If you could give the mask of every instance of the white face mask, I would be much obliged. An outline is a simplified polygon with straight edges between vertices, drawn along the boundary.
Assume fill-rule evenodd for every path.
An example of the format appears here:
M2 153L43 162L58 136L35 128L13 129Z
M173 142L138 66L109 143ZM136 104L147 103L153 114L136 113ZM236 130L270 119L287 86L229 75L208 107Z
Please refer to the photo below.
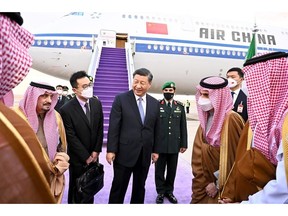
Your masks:
M63 92L63 90L57 90L57 92L60 96Z
M213 109L213 108L212 104L209 98L206 98L200 97L198 101L198 105L200 106L203 111L208 111L212 109Z
M93 97L93 88L92 87L88 87L88 88L83 90L81 94L84 98L88 99Z
M231 78L226 79L228 80L228 84L229 88L235 88L233 87L237 86L237 81Z

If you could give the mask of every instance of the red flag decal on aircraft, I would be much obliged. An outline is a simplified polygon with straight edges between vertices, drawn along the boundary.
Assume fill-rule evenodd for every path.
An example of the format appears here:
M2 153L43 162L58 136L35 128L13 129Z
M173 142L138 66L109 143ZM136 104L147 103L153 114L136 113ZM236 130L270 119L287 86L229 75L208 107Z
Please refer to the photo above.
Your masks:
M158 23L146 22L146 29L147 33L156 34L163 34L168 35L168 31L167 24Z

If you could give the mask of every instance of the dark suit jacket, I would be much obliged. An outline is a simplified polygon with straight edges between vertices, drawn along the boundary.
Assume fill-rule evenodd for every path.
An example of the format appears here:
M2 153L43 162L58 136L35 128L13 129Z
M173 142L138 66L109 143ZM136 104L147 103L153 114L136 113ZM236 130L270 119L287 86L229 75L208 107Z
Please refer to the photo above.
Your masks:
M113 152L116 154L115 161L124 166L129 167L133 167L136 163L140 153L143 147L143 158L142 165L149 166L151 162L151 153L158 153L159 149L158 145L160 120L159 115L159 111L160 109L158 100L147 94L146 97L146 112L144 125L142 124L140 115L133 91L131 89L130 91L117 95L114 100L110 115L107 146L107 152Z
M60 108L60 112L65 128L67 139L67 146L68 154L70 157L70 161L71 165L77 165L75 166L85 165L87 160L93 151L97 152L101 152L103 141L103 115L102 104L97 98L93 98L89 99L91 118L91 126L81 106L76 97L75 97Z
M240 116L242 116L242 117L244 120L246 122L248 118L247 107L247 97L245 93L240 89L238 96L234 104L233 111L237 112ZM239 104L241 104L242 101L243 109L242 113L237 111Z
M56 104L54 109L58 112L59 112L61 107L70 100L65 96L62 96L61 100L58 100Z

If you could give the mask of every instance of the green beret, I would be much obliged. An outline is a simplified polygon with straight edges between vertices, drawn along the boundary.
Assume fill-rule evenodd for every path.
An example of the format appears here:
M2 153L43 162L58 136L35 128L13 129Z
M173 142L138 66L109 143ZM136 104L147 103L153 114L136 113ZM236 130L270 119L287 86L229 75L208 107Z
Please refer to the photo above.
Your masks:
M170 81L171 82L167 82L162 86L162 90L166 88L172 88L176 89L175 83Z

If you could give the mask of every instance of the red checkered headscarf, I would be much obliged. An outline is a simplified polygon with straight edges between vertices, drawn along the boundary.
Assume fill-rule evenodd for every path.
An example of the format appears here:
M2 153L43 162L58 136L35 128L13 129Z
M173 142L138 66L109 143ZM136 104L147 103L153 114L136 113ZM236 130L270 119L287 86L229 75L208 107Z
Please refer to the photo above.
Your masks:
M12 90L11 90L5 94L1 99L0 97L0 101L1 101L8 107L13 107L14 103L14 95Z
M261 151L273 164L277 164L276 155L281 139L281 131L282 125L288 106L288 64L287 53L275 52L276 53L261 54L247 61L244 65L243 71L247 85L248 92L247 105L250 126L253 132L253 137L254 147Z
M37 83L31 82L30 86L27 89L22 100L19 102L19 106L26 116L31 126L36 134L39 126L38 115L36 111L37 103L39 96L46 93L52 93L53 95L51 104L50 109L45 115L43 126L44 132L48 147L49 156L52 162L55 155L59 141L59 137L58 126L55 112L54 108L56 104L58 99L58 95L55 88L45 83Z
M32 64L32 59L28 53L28 49L31 45L33 41L33 35L26 30L22 27L16 22L12 20L3 14L0 14L0 99L8 92L19 84L25 77L29 71Z
M228 86L228 82L224 77L210 76L212 77L207 77L201 80L200 85L197 86L197 91L195 96L200 124L203 132L203 135L208 143L213 146L220 146L220 138L222 128L225 118L226 113L232 110L233 106L233 100L232 102L231 92ZM211 102L214 109L214 113L211 127L207 135L206 126L208 118L208 112L203 111L199 105L198 106L198 101L201 94L200 93L201 90L208 90L209 94L209 98Z

